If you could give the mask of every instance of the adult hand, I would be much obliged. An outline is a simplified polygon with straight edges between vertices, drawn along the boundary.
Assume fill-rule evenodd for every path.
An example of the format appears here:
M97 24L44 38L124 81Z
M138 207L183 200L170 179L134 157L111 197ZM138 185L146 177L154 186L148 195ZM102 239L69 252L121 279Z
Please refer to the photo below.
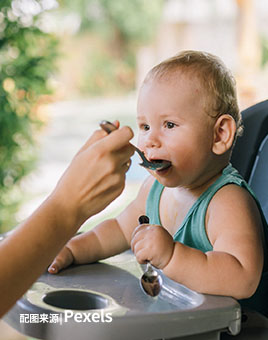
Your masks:
M173 254L174 246L174 242L172 237L164 227L156 225L142 224L137 227L134 231L132 235L131 248L134 253L136 257L138 262L142 264L149 262L157 268L162 269L168 264Z
M102 210L123 191L125 183L125 175L130 165L130 158L135 151L133 146L129 144L129 140L133 137L133 133L131 129L127 127L122 127L109 135L105 132L101 130L96 131L81 149L74 158L72 162L60 180L50 198L53 199L58 208L62 210L64 214L68 216L72 225L81 225L86 219Z
M129 144L129 140L133 137L132 129L124 127L108 135L103 131L96 131L76 155L53 192L27 220L14 230L11 235L0 243L0 273L4 273L0 281L0 318L12 306L42 273L52 261L66 243L84 221L104 208L121 193L124 187L125 179L125 174L129 166L130 157L134 152L134 147Z

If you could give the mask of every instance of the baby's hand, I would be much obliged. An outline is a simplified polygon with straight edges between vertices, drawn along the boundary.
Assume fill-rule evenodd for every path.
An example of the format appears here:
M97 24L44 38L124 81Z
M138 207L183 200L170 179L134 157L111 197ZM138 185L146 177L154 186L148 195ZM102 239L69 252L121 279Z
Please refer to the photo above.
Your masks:
M162 270L169 262L172 256L174 248L174 242L172 236L168 233L166 229L161 226L156 225L142 224L137 227L134 231L132 235L131 248L135 255L139 263L143 264L149 261L152 265Z
M53 261L51 265L49 266L48 271L49 273L53 274L57 274L60 270L65 268L69 266L74 262L74 258L72 253L70 249L66 246L59 252L59 253Z

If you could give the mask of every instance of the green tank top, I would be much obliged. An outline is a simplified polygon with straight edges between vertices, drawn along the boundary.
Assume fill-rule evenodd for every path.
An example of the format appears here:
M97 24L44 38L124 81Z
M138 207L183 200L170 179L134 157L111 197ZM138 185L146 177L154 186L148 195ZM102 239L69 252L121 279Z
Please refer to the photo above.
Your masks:
M213 250L213 248L206 233L205 222L206 214L209 203L218 190L224 186L230 184L235 184L246 189L252 196L255 200L261 213L264 229L266 244L268 246L268 231L267 224L258 200L255 195L241 175L229 164L222 172L222 174L195 202L188 212L186 216L174 235L174 241L180 242L190 247L206 252ZM268 317L268 272L263 272L261 281L257 290L253 296L248 299L244 299L239 301L243 307L247 307L259 311ZM156 180L153 184L148 196L146 206L146 214L150 219L150 223L153 224L161 225L159 207L161 195L165 187Z

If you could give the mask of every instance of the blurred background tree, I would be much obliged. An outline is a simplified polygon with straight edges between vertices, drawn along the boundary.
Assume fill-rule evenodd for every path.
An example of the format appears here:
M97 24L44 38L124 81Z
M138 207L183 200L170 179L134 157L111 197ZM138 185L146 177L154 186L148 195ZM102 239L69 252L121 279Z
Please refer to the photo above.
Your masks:
M36 133L42 119L59 122L58 131L65 139L53 139L53 134L48 137L50 147L45 150L49 156L44 157L39 149L39 162L47 167L41 173L39 166L35 171L38 183L42 183L40 190L40 201L49 192L58 169L64 169L61 159L70 160L73 148L81 146L83 133L87 136L90 129L94 129L100 117L106 116L120 118L122 123L135 127L135 91L146 73L153 65L183 49L198 49L205 50L220 56L237 77L241 109L267 97L268 48L267 39L267 0L228 0L224 2L216 2L209 0L190 1L186 0L75 0L0 0L0 98L1 102L0 121L0 228L15 225L14 216L20 221L32 212L32 206L20 214L21 208L16 214L20 197L20 181L35 165L34 161L36 153ZM33 173L24 180L24 193L35 186ZM50 86L54 87L53 99L60 105L42 105L46 100L50 100ZM22 203L32 200L37 207L38 198L33 198L30 193ZM58 152L56 147L64 144L63 151ZM54 157L55 166L51 166L49 162ZM254 9L260 2L262 7ZM56 60L58 68L54 73ZM58 53L62 58L56 58Z
M65 18L72 12L73 17L76 14L80 21L80 25L78 34L86 36L85 40L89 48L84 50L86 63L82 63L83 67L82 76L80 80L79 89L82 93L94 95L113 94L122 94L134 89L136 78L136 59L137 49L142 45L150 42L156 35L162 13L164 0L156 0L152 1L144 0L120 1L101 0L59 0L60 5L59 10Z
M89 96L118 94L127 93L135 88L136 76L136 54L139 47L151 41L155 37L162 11L164 0L155 0L151 2L144 0L121 1L99 0L0 0L0 168L0 232L5 232L17 223L16 215L23 197L21 190L22 179L34 169L37 158L37 148L36 133L42 124L42 118L39 114L42 106L52 93L51 84L55 87L57 83L55 76L56 64L58 53L62 55L60 65L63 82L59 82L56 91L58 98L65 98L76 94ZM67 30L76 25L76 32L69 34L61 30L64 26ZM67 60L75 54L75 67L71 67ZM56 21L57 28L51 28ZM67 87L63 97L61 93ZM61 67L66 62L66 69Z
M46 94L50 94L49 79L55 68L55 61L57 54L57 38L50 34L43 32L37 25L38 20L44 9L44 2L38 1L1 0L0 5L0 231L5 232L15 224L15 214L21 201L23 194L20 189L21 179L33 169L36 157L36 149L35 132L40 126L42 121L38 115L38 106Z

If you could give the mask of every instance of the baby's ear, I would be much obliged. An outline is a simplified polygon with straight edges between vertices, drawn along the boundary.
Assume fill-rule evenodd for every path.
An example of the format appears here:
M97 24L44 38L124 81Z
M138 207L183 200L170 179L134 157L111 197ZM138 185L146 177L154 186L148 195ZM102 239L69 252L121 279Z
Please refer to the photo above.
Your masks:
M228 114L224 114L219 117L216 122L214 128L214 138L212 152L213 150L214 154L220 155L231 149L232 146L234 141L236 130L236 125L235 121L232 116Z

